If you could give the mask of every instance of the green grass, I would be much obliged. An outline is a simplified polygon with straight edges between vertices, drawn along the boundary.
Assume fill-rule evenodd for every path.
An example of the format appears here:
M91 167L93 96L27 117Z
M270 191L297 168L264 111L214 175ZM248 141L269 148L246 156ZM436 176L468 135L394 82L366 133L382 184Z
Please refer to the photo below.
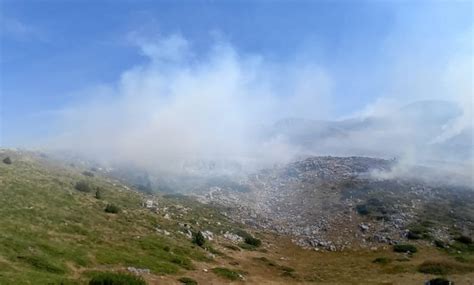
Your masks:
M422 273L436 275L443 275L461 273L474 272L474 266L454 262L444 261L426 261L418 266L418 271Z
M396 252L400 252L403 253L407 252L412 253L416 253L418 250L416 246L409 244L398 244L393 246L393 250Z
M147 285L143 278L129 274L122 273L108 272L102 272L94 274L94 275L89 282L89 285Z
M241 280L241 273L238 272L227 268L219 267L217 267L212 269L212 272L216 274L216 275L225 279L232 280L232 281Z
M384 257L377 257L379 258L375 258L372 262L378 264L384 265L389 264L392 260L390 258Z
M263 264L267 264L265 265L272 267L276 267L277 265L277 264L265 257L254 257L253 259L263 263Z
M192 245L191 241L177 232L181 230L176 221L171 221L141 207L143 197L138 193L126 190L119 183L108 181L98 175L91 177L82 175L82 170L62 165L33 156L24 158L15 158L11 165L1 164L0 169L0 265L0 284L17 284L30 283L34 280L38 284L59 283L63 282L69 284L75 268L85 269L103 265L113 268L123 268L130 265L139 268L149 268L154 274L174 274L184 270L194 270L193 261L211 262L205 250ZM215 210L186 197L160 197L160 206L169 208L171 214L180 215L179 222L206 225L206 229L216 232L233 230L237 226ZM75 187L81 180L93 189L100 189L102 199L96 199L94 191L78 191ZM104 210L107 205L115 205L121 209L120 214L116 215L107 214ZM171 233L168 237L156 232L156 226ZM187 212L179 212L182 207L188 208ZM86 281L86 276L81 276L80 283Z
M198 282L195 280L189 277L182 277L177 280L183 284L188 285L198 285Z

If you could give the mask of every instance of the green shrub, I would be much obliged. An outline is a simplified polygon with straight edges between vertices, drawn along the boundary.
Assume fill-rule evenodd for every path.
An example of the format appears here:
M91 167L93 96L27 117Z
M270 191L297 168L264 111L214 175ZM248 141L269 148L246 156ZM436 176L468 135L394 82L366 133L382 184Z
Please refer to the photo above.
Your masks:
M465 273L474 271L474 266L445 261L425 261L418 267L418 271L422 273L428 274L439 275L443 275L459 273Z
M419 234L415 232L409 231L407 235L407 238L413 240L417 240L422 238L423 237Z
M379 257L375 259L371 262L375 263L385 265L391 262L391 259L386 257Z
M255 247L259 247L261 244L261 240L257 238L250 236L249 236L244 239L245 243L251 245Z
M3 159L3 163L8 164L12 164L11 158L9 157L5 157L7 158Z
M440 262L438 262L426 261L419 266L418 269L419 272L427 274L440 275L445 275L450 271L449 266Z
M446 279L442 278L437 278L429 280L426 284L429 285L452 285L453 283Z
M217 267L215 268L212 269L212 270L215 274L219 276L233 281L240 280L241 278L240 274L237 272L227 268Z
M28 255L26 256L18 256L18 259L22 260L22 261L27 263L33 267L39 270L48 272L52 273L61 274L65 273L66 271L63 267L58 265L54 263L49 259L45 256L32 255Z
M75 184L75 189L81 192L83 192L88 193L92 191L91 187L90 186L87 182L83 181L80 181Z
M472 244L472 242L473 242L471 237L463 235L460 236L454 239L457 241L464 244Z
M252 250L250 251L256 250L256 247L253 245L245 243L239 243L238 246L243 249L248 250Z
M367 206L368 205L363 204L361 205L357 205L356 207L356 211L361 215L368 215L370 212Z
M226 244L222 245L226 248L227 248L234 251L240 251L240 248L234 245L230 244Z
M201 247L205 244L205 239L201 232L202 231L198 231L198 232L193 234L193 243Z
M444 242L441 240L435 240L434 243L436 247L441 248L445 248L446 246L445 242Z
M94 177L94 174L92 172L88 171L85 171L81 173L85 176L91 177Z
M95 194L95 198L98 199L102 199L102 194L101 189L97 189Z
M260 261L264 263L269 266L272 266L273 267L278 265L267 258L265 257L255 257L252 259Z
M89 285L146 285L147 283L141 277L123 273L107 272L101 272L103 273L98 273L89 281Z
M187 277L182 277L177 280L179 281L183 284L188 285L197 285L198 283L197 281L191 278Z
M105 212L109 213L113 213L115 214L120 212L120 208L117 206L113 204L108 204L105 209Z
M417 250L416 246L409 244L398 244L393 246L393 250L396 252L403 252L416 253L417 251Z

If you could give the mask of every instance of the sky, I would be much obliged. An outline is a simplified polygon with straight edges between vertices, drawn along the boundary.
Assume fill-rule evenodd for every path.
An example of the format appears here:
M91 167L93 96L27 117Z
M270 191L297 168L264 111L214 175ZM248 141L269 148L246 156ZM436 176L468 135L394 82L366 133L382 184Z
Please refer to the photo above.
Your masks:
M147 142L167 139L168 144L145 150L160 153L191 153L224 145L218 152L233 151L237 153L250 147L240 141L248 139L249 125L268 124L284 118L297 117L322 120L336 120L358 116L377 115L418 100L444 100L456 102L465 114L439 140L472 123L473 1L21 1L1 0L0 24L1 56L0 145L8 147L44 145L85 145L90 142L90 149L103 152L109 148L111 139L119 143L112 149L118 153L125 149L145 147L122 137ZM291 151L277 144L266 156ZM183 141L191 142L177 150L173 147Z

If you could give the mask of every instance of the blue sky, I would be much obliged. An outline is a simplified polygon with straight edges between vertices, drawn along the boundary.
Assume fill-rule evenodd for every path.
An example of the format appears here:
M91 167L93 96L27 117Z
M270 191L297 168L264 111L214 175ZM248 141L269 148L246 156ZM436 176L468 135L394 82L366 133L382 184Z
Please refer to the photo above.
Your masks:
M453 58L472 58L472 40L465 41L472 36L473 16L472 2L467 1L319 1L17 1L1 0L1 136L0 145L12 146L26 144L45 135L58 133L58 111L95 99L96 93L82 92L97 85L115 85L123 73L150 60L137 45L135 38L152 40L178 34L188 42L195 61L202 60L218 39L230 44L240 55L257 55L276 65L285 65L289 62L311 63L323 69L330 79L331 95L324 118L338 118L361 110L386 94L400 90L400 97L409 95L403 82L408 82L421 73L425 74L417 86L430 81L430 89L422 89L427 98L441 89L435 86L439 76ZM434 98L443 98L444 94L435 94ZM394 88L393 82L402 82Z

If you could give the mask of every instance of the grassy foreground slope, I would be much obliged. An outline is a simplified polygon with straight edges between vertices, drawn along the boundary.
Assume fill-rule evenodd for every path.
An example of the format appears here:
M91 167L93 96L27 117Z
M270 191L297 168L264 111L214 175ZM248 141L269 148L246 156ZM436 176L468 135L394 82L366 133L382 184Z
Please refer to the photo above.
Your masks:
M185 277L195 280L200 284L381 284L418 284L437 276L445 276L459 284L474 284L472 247L459 248L464 252L455 254L415 241L419 251L413 255L393 252L392 247L386 245L374 250L366 250L335 252L319 252L302 249L294 245L289 238L276 236L269 233L255 233L262 241L262 246L255 248L225 239L222 235L228 231L242 234L242 226L232 222L215 210L184 197L156 196L158 203L158 213L142 207L144 195L106 177L86 175L81 167L60 164L40 155L26 152L1 151L0 158L11 156L12 164L0 163L0 284L87 284L96 271L127 271L128 267L150 270L140 274L150 284L182 284L178 280ZM187 229L194 231L209 231L214 233L212 241L208 240L202 248L193 244L186 234ZM82 192L75 189L76 182L85 181L91 188L91 192ZM109 203L118 206L119 212L115 214L103 211ZM100 200L95 197L96 189L100 189Z
M62 167L40 157L12 154L13 163L9 165L0 163L0 284L10 283L15 284L34 282L31 284L46 284L84 277L82 273L88 269L104 270L108 267L129 266L148 269L155 274L175 273L182 269L193 269L192 260L201 261L208 261L207 252L195 246L183 235L176 233L176 223L141 206L143 199L141 194L126 189L121 185L100 177L89 177L72 167ZM213 215L209 210L194 206L192 210L181 216L182 221ZM79 181L85 181L93 188L90 193L79 192L74 186ZM168 207L182 203L176 199L160 198L160 207ZM116 205L122 210L117 214L111 214L104 211L108 203ZM224 220L214 216L214 222L218 221L222 228L230 226ZM101 199L95 197L96 189L100 189ZM168 228L167 235L157 233L159 227L163 233Z

